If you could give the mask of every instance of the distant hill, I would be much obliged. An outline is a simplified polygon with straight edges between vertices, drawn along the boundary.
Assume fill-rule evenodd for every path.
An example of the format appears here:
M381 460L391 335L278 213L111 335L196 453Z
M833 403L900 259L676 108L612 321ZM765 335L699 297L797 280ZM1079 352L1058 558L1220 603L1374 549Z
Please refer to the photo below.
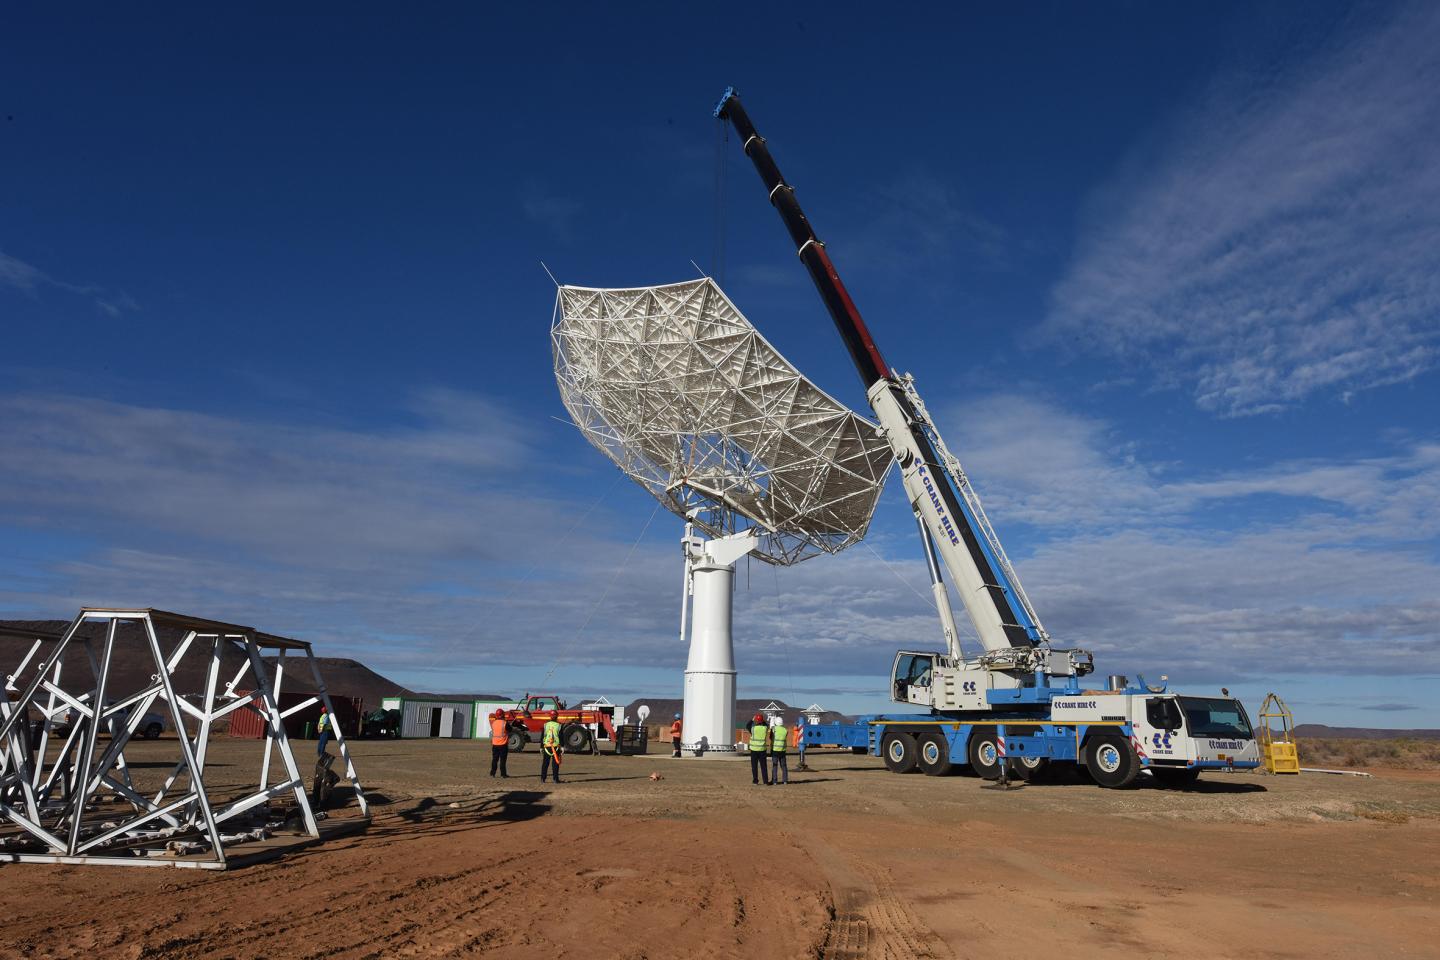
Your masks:
M366 711L378 709L383 698L396 696L413 697L417 695L394 681L372 670L361 662L350 658L326 657L317 656L315 660L328 691L332 697L357 698L363 700ZM309 691L314 685L303 657L298 658L292 654L286 657L287 671L282 690ZM267 663L273 664L276 657L266 656Z
M116 643L107 684L107 699L120 699L149 685L156 668L144 632L132 623L117 629ZM71 622L58 620L34 621L0 620L0 669L8 674L17 668L37 636L59 637ZM179 695L203 694L208 671L209 656L198 656L199 648L193 648L172 677L172 683ZM62 666L62 685L68 688L93 686L94 669L82 643L72 641L65 654ZM228 682L248 659L240 645L225 640L221 645L220 686ZM57 640L46 640L24 674L16 678L16 685L22 689L33 678L40 663L48 660ZM169 656L183 638L184 632L174 627L158 627L156 633L163 656ZM76 638L89 637L97 659L103 646L105 623L83 625Z
M474 700L495 701L505 703L518 701L518 697L495 693L449 693L416 692L403 694L408 697L419 700L431 699L436 700Z
M1296 737L1322 739L1403 739L1440 740L1440 729L1396 729L1374 728L1334 727L1328 725L1307 723L1295 726Z
M361 698L367 709L377 708L382 696L411 695L410 690L349 658L316 657L319 668L332 697ZM47 661L58 637L69 625L69 621L53 620L30 621L0 620L0 671L7 675L16 669L36 638L46 639L39 652L16 682L22 689L42 661ZM156 670L143 631L133 625L123 625L118 632L107 688L107 699L119 699L148 685ZM171 679L177 693L185 697L204 694L210 659L194 645ZM94 684L94 670L82 644L73 642L66 653L62 669L65 686L78 685L84 688ZM226 640L221 646L220 688L230 681L248 660L241 645ZM294 692L308 692L315 686L303 659L293 655L287 656L287 677L282 689ZM184 630L164 626L156 628L162 654L168 657L183 638ZM104 634L105 624L86 624L78 636L90 638L98 657ZM238 687L248 690L253 684L248 670ZM275 657L266 657L266 661L273 664Z
M639 706L646 705L651 710L647 719L647 725L668 726L674 715L683 712L683 700L666 698L642 698L633 701L624 708L627 721L635 722ZM794 723L795 715L804 707L793 707L781 700L763 699L738 699L736 703L736 719L737 727L746 725L754 714L761 711L772 702L781 707L788 723ZM843 721L851 719L835 711L824 711L819 720L826 723Z

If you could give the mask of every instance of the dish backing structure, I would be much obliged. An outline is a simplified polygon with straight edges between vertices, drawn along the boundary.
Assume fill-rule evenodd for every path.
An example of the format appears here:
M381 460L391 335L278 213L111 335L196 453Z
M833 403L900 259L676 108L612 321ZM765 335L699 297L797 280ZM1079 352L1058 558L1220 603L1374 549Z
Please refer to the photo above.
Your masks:
M775 565L790 565L823 553L834 554L864 537L894 455L875 423L851 411L805 377L766 340L710 278L656 286L614 289L559 286L551 332L556 378L565 407L588 440L671 511L687 521L684 545L686 568L681 634L691 622L682 747L700 754L733 752L735 683L731 612L735 561L748 554Z

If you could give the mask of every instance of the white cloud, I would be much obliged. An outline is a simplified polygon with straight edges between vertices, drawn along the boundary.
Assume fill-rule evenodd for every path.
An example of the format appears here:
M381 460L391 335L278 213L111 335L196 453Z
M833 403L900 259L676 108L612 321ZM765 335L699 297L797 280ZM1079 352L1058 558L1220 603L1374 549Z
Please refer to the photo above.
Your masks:
M1158 381L1186 384L1201 407L1228 416L1273 411L1321 392L1347 398L1356 391L1412 379L1440 362L1440 97L1440 9L1423 3L1404 10L1390 22L1272 76L1253 73L1225 77L1157 143L1138 149L1114 179L1091 199L1070 269L1053 290L1046 326L1051 334L1155 370Z
M247 623L321 642L329 654L353 654L404 681L408 672L451 670L462 687L497 663L682 667L686 653L679 639L678 523L614 474L616 487L586 490L584 501L535 484L550 472L526 425L481 395L434 391L412 402L413 426L370 430L266 422L68 397L23 395L0 398L0 450L13 468L0 477L0 524L83 537L94 544L64 560L21 558L12 544L1 547L0 610L66 617L83 603L152 605ZM1058 641L1096 649L1105 670L1170 674L1187 682L1302 672L1407 674L1440 669L1440 566L1433 550L1440 489L1440 445L1411 443L1393 456L1349 464L1308 461L1169 484L1106 424L1031 398L990 397L964 405L970 430L957 443L1003 537L1023 520L1040 545L1014 557L1031 596ZM905 519L888 516L855 549L779 571L755 562L737 575L736 630L739 669L748 674L885 677L896 648L935 648L940 641L924 571ZM1207 520L1216 507L1258 494L1287 499L1292 520L1215 529Z
M1411 440L1390 456L1351 461L1303 460L1176 481L1121 441L1111 425L1030 396L996 395L952 407L942 419L958 426L949 432L1003 539L1021 522L1040 545L1027 555L1011 557L1056 642L1092 648L1116 671L1131 663L1153 673L1219 678L1292 672L1397 673L1440 667L1440 562L1435 549L1440 521L1440 446ZM1271 497L1285 506L1233 520L1230 509L1255 496Z
M36 296L41 288L50 287L90 299L97 309L108 317L117 318L124 312L139 310L139 305L128 293L111 293L95 285L71 283L56 279L30 264L0 252L0 285L12 287L31 297Z

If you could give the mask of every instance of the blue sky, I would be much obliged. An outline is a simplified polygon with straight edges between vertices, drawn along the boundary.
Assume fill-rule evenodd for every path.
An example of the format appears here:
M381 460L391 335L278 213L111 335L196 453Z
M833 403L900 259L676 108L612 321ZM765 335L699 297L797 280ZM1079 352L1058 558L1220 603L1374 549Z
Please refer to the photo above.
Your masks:
M69 616L82 602L152 605L247 622L360 658L413 687L678 696L679 526L562 422L546 338L555 294L540 259L564 282L615 287L687 279L700 263L789 359L844 402L864 406L857 378L748 163L709 116L721 89L737 85L893 365L910 371L970 472L1051 634L1095 651L1104 671L1168 675L1191 690L1283 691L1304 721L1399 727L1440 725L1440 269L1440 16L1430 4L1315 5L1045 5L903 16L876 5L829 5L823 14L662 5L516 9L313 5L295 12L66 6L11 12L0 43L0 616ZM881 708L892 650L938 643L910 519L896 488L888 491L866 544L786 570L742 566L736 616L741 693L852 710Z

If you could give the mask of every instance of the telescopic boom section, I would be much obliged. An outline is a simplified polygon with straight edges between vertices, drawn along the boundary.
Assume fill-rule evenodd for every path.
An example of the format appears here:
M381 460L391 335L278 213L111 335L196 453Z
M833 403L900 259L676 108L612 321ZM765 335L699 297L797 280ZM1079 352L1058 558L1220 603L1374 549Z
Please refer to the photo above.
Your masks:
M835 325L847 347L867 391L867 398L886 432L901 468L902 478L914 510L931 535L955 584L982 646L988 651L1032 646L1041 639L1040 629L1021 603L1013 601L1008 579L997 557L977 533L977 520L956 493L950 471L942 464L926 431L926 419L918 414L884 360L829 257L799 205L793 188L787 183L732 87L727 89L713 112L716 118L730 122L765 185L770 201L779 213Z
M852 357L867 390L878 381L889 378L889 370L842 281L796 200L793 187L786 183L770 153L763 137L758 135L733 88L728 88L715 110L714 116L731 123L766 187L770 200L779 213L796 246L799 257L807 269Z

